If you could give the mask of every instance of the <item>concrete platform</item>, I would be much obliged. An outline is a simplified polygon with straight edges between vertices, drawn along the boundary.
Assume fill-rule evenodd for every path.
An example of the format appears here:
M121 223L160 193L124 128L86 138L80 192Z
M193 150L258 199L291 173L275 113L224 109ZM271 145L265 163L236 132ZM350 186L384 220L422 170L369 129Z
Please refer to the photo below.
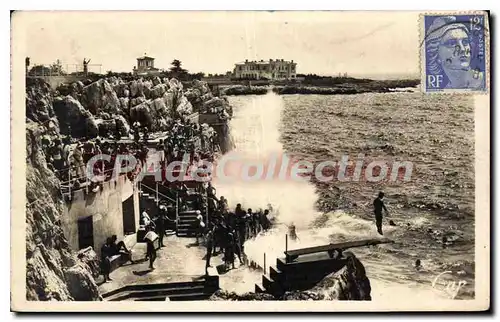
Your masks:
M137 262L133 264L128 263L118 268L110 274L112 280L104 283L102 275L97 280L101 294L103 294L128 285L194 281L198 280L205 275L205 262L203 258L205 254L205 249L194 244L195 238L181 238L174 236L168 236L164 238L164 247L157 251L157 257L154 263L155 270L149 270L149 261L144 261L146 250L146 243L136 243L132 248L132 259Z
M128 285L132 285L162 283L176 283L202 280L205 274L205 262L204 257L206 253L206 248L202 245L195 245L195 238L179 237L172 235L164 238L164 243L166 247L157 250L157 258L154 264L156 269L153 271L149 271L149 261L140 262L135 264L127 264L118 268L110 274L112 281L104 283L102 275L97 280L101 294L110 292ZM241 265L237 259L235 259L235 269L231 269L223 274L219 275L220 288L232 292L242 293L254 291L254 285L262 280L262 273L260 270L252 269L245 265ZM146 248L145 243L137 243L132 247L133 259L137 261L144 259ZM216 267L222 264L222 253L211 257L211 267L209 270L210 275L216 274Z

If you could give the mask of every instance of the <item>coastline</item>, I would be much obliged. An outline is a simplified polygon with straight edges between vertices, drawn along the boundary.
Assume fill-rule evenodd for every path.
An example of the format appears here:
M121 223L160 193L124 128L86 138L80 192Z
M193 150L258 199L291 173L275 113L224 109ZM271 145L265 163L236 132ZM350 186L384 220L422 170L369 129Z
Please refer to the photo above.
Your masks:
M339 82L335 79L330 79L326 81L321 79L304 82L266 83L259 85L252 85L250 81L247 85L240 84L221 86L221 92L225 95L231 96L244 95L263 95L271 90L278 95L293 94L308 94L331 95L343 95L369 93L387 93L397 91L413 92L416 87L420 84L420 80L414 79L390 80L350 79L344 82Z

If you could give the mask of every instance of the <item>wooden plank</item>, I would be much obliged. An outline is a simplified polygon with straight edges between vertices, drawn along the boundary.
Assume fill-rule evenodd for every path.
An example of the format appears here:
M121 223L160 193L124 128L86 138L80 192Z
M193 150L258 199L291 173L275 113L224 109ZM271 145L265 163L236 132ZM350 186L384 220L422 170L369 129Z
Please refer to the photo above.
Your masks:
M285 254L290 257L302 255L329 251L337 249L344 250L350 248L381 244L388 243L394 243L389 239L385 238L383 239L369 239L332 244L325 245L305 248L285 251Z

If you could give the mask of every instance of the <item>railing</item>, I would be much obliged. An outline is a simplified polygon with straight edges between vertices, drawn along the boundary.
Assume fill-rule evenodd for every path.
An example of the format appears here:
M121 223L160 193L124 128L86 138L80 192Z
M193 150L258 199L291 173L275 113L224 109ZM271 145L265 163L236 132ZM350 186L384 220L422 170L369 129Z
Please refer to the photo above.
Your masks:
M140 192L141 196L143 193L142 189L145 188L155 193L155 200L154 200L158 208L159 206L159 198L160 196L168 200L176 202L175 203L175 209L176 209L175 213L176 215L174 220L170 219L167 215L166 218L170 221L178 223L179 204L178 203L178 193L176 190L176 196L175 200L163 194L158 191L158 183L156 183L156 189L154 190L151 188L141 183L140 182L139 189L140 187Z
M35 64L27 68L28 70L27 77L35 77L58 76L84 76L84 64L63 64L56 68L52 65L43 65ZM102 64L87 64L87 72L90 73L101 74L102 70Z

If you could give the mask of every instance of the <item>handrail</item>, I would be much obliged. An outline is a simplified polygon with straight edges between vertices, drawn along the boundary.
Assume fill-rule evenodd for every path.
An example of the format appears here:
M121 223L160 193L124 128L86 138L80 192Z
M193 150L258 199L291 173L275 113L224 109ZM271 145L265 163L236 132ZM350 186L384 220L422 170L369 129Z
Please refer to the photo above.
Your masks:
M263 262L264 266L263 269L264 267L264 275L266 275L266 253L264 253L264 264Z
M87 179L89 178L85 175L86 176L74 178L67 181L61 181L60 183L61 185L65 184L69 183L68 184L76 180L83 179ZM114 168L110 168L112 169L104 170L101 175L103 175L110 172L115 170ZM98 176L100 176L99 175L95 175Z
M153 192L157 193L157 195L160 195L165 198L171 201L175 202L176 200L173 199L163 194L158 192L159 191L156 191L149 187L141 183L140 182L140 187L144 187L148 189Z

